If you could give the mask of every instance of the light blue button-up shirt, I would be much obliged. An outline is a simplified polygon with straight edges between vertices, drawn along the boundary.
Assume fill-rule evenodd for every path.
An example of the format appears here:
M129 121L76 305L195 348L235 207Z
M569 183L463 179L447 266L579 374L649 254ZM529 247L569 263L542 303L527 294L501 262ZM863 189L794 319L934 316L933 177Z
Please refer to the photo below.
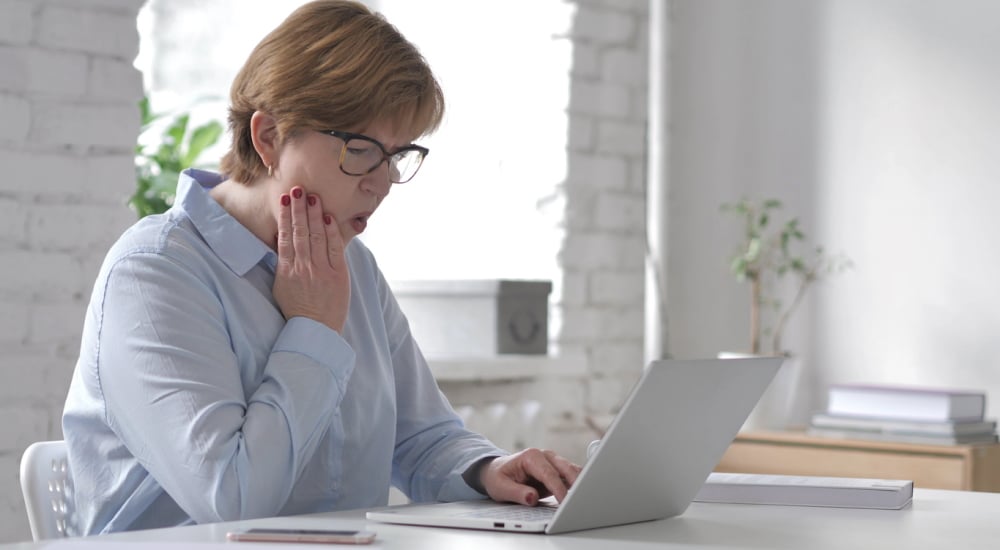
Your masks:
M206 189L220 182L217 174L191 170L180 177L175 204L167 214L146 217L124 233L108 253L96 282L86 316L80 353L65 406L62 429L68 446L79 533L84 534L386 505L390 482L416 501L482 498L460 478L463 471L481 457L504 454L483 437L467 431L439 390L399 308L370 251L356 238L345 248L352 284L347 322L341 334L316 321L299 317L285 320L272 295L276 254L210 197Z

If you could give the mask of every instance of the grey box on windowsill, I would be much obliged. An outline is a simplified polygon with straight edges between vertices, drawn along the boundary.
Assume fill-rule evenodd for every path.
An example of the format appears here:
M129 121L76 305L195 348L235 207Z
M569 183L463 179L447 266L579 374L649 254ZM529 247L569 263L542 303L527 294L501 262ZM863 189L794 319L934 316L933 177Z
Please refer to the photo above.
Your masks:
M445 358L485 357L507 354L522 354L545 355L548 348L548 298L553 285L548 281L516 280L499 280L422 280L394 281L390 285L404 313L408 319L412 333L427 358Z

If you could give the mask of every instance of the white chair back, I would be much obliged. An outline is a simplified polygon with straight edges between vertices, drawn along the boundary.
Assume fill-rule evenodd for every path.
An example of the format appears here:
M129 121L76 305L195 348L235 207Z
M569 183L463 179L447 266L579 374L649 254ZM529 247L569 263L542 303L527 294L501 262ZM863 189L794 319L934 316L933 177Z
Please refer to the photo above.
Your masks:
M67 497L67 491L71 486L70 471L68 467L66 446L64 441L46 441L34 443L27 448L22 456L20 467L20 481L33 541L39 541L44 539L63 538L69 536L67 531L73 512L73 504Z

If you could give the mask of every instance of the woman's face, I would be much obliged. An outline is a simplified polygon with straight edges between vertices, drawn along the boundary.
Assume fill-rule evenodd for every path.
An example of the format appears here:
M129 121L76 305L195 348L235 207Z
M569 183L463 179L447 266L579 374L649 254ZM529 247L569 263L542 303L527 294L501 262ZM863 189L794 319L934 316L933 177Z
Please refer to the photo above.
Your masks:
M300 186L308 193L318 195L324 212L333 216L346 243L364 231L370 218L390 191L391 186L387 162L380 163L376 169L366 175L354 176L344 173L340 167L340 155L345 143L341 138L311 130L303 130L287 141L281 150L274 175L282 193L287 193L292 187ZM379 142L390 152L409 143L406 137L392 134L387 124L374 124L358 132Z

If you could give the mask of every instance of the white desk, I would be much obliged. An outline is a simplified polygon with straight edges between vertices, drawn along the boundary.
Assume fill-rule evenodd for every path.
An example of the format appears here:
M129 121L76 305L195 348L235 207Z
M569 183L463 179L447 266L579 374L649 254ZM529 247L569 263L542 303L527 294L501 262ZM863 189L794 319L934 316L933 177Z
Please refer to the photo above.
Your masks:
M958 548L965 550L1000 548L1000 493L987 493L916 489L911 507L897 511L694 503L683 515L665 520L551 536L543 535L401 526L365 521L360 511L255 520L145 531L64 541L51 545L25 543L1 547L12 549L44 548L74 550L141 548L138 542L152 542L151 549L166 550L166 543L187 543L174 547L198 549L225 542L226 532L237 527L260 526L310 528L367 528L378 533L377 542L368 548L417 550L500 549L532 550L540 549L605 550L687 548L812 549L903 548L907 550ZM244 550L271 548L260 543L228 543ZM288 549L309 550L313 545L286 545Z

